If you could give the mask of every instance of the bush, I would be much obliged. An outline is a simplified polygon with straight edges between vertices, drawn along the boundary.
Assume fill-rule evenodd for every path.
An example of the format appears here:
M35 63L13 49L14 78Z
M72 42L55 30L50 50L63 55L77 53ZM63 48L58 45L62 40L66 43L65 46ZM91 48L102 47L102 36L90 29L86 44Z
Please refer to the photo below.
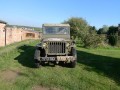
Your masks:
M110 35L108 39L109 39L109 44L113 46L116 46L117 44L118 39L118 35Z
M89 34L87 34L85 38L83 38L84 47L97 47L102 43L103 39L101 36L94 33L91 34L90 32Z
M118 36L117 39L117 45L115 46L120 47L120 36Z

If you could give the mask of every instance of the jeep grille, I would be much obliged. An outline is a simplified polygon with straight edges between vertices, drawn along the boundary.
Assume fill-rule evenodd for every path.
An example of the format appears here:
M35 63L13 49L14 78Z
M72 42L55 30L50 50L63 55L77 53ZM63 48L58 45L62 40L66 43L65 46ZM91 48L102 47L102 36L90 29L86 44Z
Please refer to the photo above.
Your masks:
M64 42L48 42L48 54L55 55L65 54L66 50L65 51L66 43Z

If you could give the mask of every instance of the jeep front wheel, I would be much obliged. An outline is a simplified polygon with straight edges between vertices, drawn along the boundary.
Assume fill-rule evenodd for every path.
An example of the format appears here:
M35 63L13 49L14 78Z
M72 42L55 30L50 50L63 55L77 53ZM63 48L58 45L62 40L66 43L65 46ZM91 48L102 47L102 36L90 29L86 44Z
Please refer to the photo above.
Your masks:
M34 57L35 63L35 67L38 68L41 66L39 58L40 58L40 50L38 49L36 49Z
M72 56L74 56L75 58L76 59L70 62L70 66L71 68L75 68L77 61L77 53L75 48L72 48L72 53L71 51Z
M39 61L36 59L35 62L35 67L38 68L41 66Z
M70 66L71 68L75 68L76 64L76 60L75 60L71 62L70 61Z

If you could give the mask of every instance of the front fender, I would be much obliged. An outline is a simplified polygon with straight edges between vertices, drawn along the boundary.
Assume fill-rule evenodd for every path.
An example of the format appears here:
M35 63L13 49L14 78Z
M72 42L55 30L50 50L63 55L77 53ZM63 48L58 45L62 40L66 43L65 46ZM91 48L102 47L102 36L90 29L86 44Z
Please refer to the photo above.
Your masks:
M69 47L74 48L76 48L76 46L77 45L73 44Z
M42 44L40 43L36 45L36 48L42 48Z

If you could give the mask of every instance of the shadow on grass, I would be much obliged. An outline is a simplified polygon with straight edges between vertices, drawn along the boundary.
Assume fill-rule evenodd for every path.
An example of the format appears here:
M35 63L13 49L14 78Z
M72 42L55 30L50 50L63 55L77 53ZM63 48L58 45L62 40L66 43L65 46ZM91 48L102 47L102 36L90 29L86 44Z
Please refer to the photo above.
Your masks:
M97 55L89 53L82 51L77 51L78 55L78 63L80 63L85 65L87 66L83 69L90 71L94 71L102 75L103 74L108 77L115 81L119 86L120 84L120 58L114 58L105 56Z
M46 63L42 63L42 66L47 67L54 67L58 65L59 66L67 68L71 68L69 64L70 63L66 63L65 65L65 63L61 61L61 63L60 61L57 65L55 62L51 62L44 64ZM55 63L55 64L54 65L54 63Z
M34 61L34 57L35 47L31 46L23 45L25 46L22 46L18 47L18 52L21 54L15 58L15 60L19 60L17 61L22 65L26 67L33 68L35 68Z
M32 68L36 68L34 62L34 57L35 47L31 46L23 45L25 46L22 46L18 47L18 52L21 54L15 58L15 60L19 60L17 61L22 65L26 67ZM53 61L53 64L52 62L48 64L46 64L42 63L42 66L46 67L50 67L48 66L53 67L55 66ZM57 65L64 67L69 67L69 65L67 64L63 64L65 63L61 62Z
M80 63L86 65L86 67L84 69L88 71L94 71L100 74L103 74L112 79L120 85L120 58L114 58L105 56L97 55L89 53L82 51L77 51L78 55L78 63ZM18 47L18 52L21 52L19 53L21 54L14 59L19 61L18 62L22 65L26 67L33 68L35 68L34 61L34 57L35 47L31 46L23 45L25 46ZM62 63L60 63L59 66L65 67L69 67L69 65L65 65ZM51 66L47 64L48 65L42 65L45 66Z

